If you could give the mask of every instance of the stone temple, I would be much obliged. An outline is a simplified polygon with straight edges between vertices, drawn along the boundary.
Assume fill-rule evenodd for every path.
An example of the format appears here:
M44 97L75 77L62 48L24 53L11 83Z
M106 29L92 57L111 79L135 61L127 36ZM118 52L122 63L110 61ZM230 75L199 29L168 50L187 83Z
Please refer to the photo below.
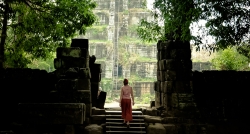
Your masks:
M1 108L0 113L0 134L91 134L120 133L175 134L243 134L248 133L249 111L247 107L249 102L247 93L250 74L248 71L226 71L212 70L194 71L191 56L191 50L190 43L174 40L159 41L153 45L146 45L130 42L137 35L130 31L140 18L144 18L148 19L149 13L141 9L143 1L122 0L101 0L97 2L99 5L96 11L100 19L100 25L105 25L103 32L90 32L83 37L72 39L70 47L61 48L57 48L56 52L57 54L54 60L55 72L47 72L44 70L34 69L8 68L0 70L0 104ZM103 108L107 93L102 91L98 99L97 94L100 84L104 78L112 78L120 76L128 78L134 73L146 77L155 77L147 91L141 90L140 93L155 93L155 100L151 101L150 107L133 109L133 120L129 129L122 126L122 122L120 109L116 108ZM156 61L148 62L131 62L123 65L119 71L118 56L119 58L119 49L138 53L138 55L154 59ZM120 48L122 38L127 44L123 43L125 49ZM129 40L124 39L123 36L129 36ZM105 57L105 60L97 60L102 58ZM110 51L112 47L113 52Z

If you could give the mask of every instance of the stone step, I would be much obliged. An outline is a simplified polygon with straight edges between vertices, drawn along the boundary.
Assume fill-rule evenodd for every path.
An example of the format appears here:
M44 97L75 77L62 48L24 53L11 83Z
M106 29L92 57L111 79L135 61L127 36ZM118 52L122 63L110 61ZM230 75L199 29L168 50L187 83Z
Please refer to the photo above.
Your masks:
M122 112L120 111L106 111L106 115L119 115L120 113L120 116ZM142 112L140 111L132 111L132 115L142 115Z
M121 118L121 115L106 115L106 118L112 118L110 117L115 118ZM132 115L133 118L144 118L144 115Z
M109 118L106 118L106 121L109 122L122 122L124 120L122 119ZM144 122L144 119L134 119L131 121L136 122Z
M128 134L126 133L135 134L144 134L147 132L145 131L106 131L106 134Z
M121 114L122 114L121 110L117 109L118 110L106 110L106 133L119 134L125 133L123 134L132 133L146 133L145 128L144 117L142 111L137 111L133 110L132 112L133 120L128 124L130 124L130 128L127 128L123 123L123 119L121 118Z
M123 126L123 121L119 122L106 122L106 127L109 126ZM142 127L143 126L144 128L145 124L146 123L140 123L136 122L138 123L131 122L129 123L131 127L138 127L138 126Z
M105 108L106 111L121 111L121 107L114 107L112 108ZM132 108L132 111L142 111L142 108ZM120 92L119 91L119 93L120 93Z
M106 126L106 131L126 131L129 129L125 126ZM145 127L132 127L130 126L129 130L132 131L145 131Z

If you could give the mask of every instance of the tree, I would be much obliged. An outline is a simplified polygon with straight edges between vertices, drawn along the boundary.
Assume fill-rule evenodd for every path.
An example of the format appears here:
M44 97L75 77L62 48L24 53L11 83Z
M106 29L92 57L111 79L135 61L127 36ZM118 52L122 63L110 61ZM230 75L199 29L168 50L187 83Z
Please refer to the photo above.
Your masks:
M196 5L193 0L186 0L182 1L178 0L155 0L154 5L153 3L154 9L153 11L152 9L152 14L154 19L152 21L148 21L144 19L140 20L140 25L137 29L140 38L141 38L145 41L150 41L148 42L161 40L172 39L186 41L190 41L192 38L189 27L190 27L190 25L193 21L197 21L201 13L201 9L196 7L197 3Z
M209 28L209 34L215 37L217 43L216 44L218 48L227 48L228 45L239 45L247 40L249 41L249 37L248 35L250 31L250 10L249 5L250 7L250 2L247 0L204 0L205 7L204 5L203 9L203 13L201 16L202 19L206 19L207 21L206 27Z
M207 45L207 48L211 48L210 50L217 48L225 48L229 45L238 45L242 42L248 39L249 42L249 37L247 37L250 31L250 18L249 20L250 12L250 8L249 10L250 2L247 0L184 0L156 0L154 3L154 9L153 13L155 20L148 22L150 21L141 20L140 25L137 30L139 34L142 39L148 41L166 39L180 39L186 41L190 40L194 40L198 48L201 43L202 35L194 36L189 33L191 23L196 22L200 20L207 20L206 26L208 29L208 34L214 36L216 40L216 45L211 46ZM160 26L157 20L163 21L163 26Z
M96 7L96 3L91 0L24 0L4 0L0 3L1 29L0 56L0 68L7 67L25 67L34 59L40 58L45 59L53 55L51 52L55 52L56 48L60 46L67 46L70 42L70 38L74 37L77 33L84 34L86 30L86 28L92 25L96 21L96 17L92 10Z
M216 68L216 69L225 70L244 70L248 68L248 61L247 57L244 56L238 53L236 47L227 47L226 49L222 50L221 49L212 61L213 66L217 67Z
M237 46L237 51L241 54L248 58L249 63L250 61L250 45L247 43L242 43L241 45Z

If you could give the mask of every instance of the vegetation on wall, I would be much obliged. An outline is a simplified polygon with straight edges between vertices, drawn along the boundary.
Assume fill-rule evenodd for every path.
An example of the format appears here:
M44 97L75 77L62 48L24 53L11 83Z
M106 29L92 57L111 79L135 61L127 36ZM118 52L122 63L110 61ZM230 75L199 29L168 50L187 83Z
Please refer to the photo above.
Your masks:
M248 63L248 58L243 55L239 54L237 51L236 47L227 47L226 49L222 50L220 50L212 61L213 66L217 67L216 68L216 69L223 70L249 70Z
M35 69L46 70L47 72L51 72L55 71L54 64L54 59L46 59L48 60L40 59L34 59L31 63L27 65L29 69L30 68Z
M151 46L156 45L156 42L146 42L138 38L134 37L127 36L123 36L119 38L119 43L121 43L129 45L140 45Z
M243 43L239 46L237 46L237 51L241 54L248 58L249 63L250 61L250 43L247 43L245 42Z
M102 33L107 33L107 27L109 26L105 25L94 25L96 26L92 26L87 28L87 32L94 36L95 35Z

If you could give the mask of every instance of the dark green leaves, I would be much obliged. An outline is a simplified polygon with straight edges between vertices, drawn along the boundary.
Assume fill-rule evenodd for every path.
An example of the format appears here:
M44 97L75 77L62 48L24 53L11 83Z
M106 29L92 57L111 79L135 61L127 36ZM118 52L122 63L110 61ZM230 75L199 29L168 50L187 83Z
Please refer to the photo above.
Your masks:
M5 52L7 56L12 55L14 56L11 58L6 58L7 62L12 62L13 64L19 62L23 62L21 67L25 66L30 60L38 58L42 58L47 59L51 54L51 52L55 52L55 49L60 46L65 46L69 45L71 37L72 38L80 32L84 34L86 32L86 28L90 26L95 22L96 18L92 10L96 7L96 3L91 0L31 0L13 0L8 2L13 12L13 13L9 15L8 35L6 40L5 47ZM17 60L21 58L28 60ZM15 66L19 66L19 63L15 65ZM14 60L17 62L13 62Z

